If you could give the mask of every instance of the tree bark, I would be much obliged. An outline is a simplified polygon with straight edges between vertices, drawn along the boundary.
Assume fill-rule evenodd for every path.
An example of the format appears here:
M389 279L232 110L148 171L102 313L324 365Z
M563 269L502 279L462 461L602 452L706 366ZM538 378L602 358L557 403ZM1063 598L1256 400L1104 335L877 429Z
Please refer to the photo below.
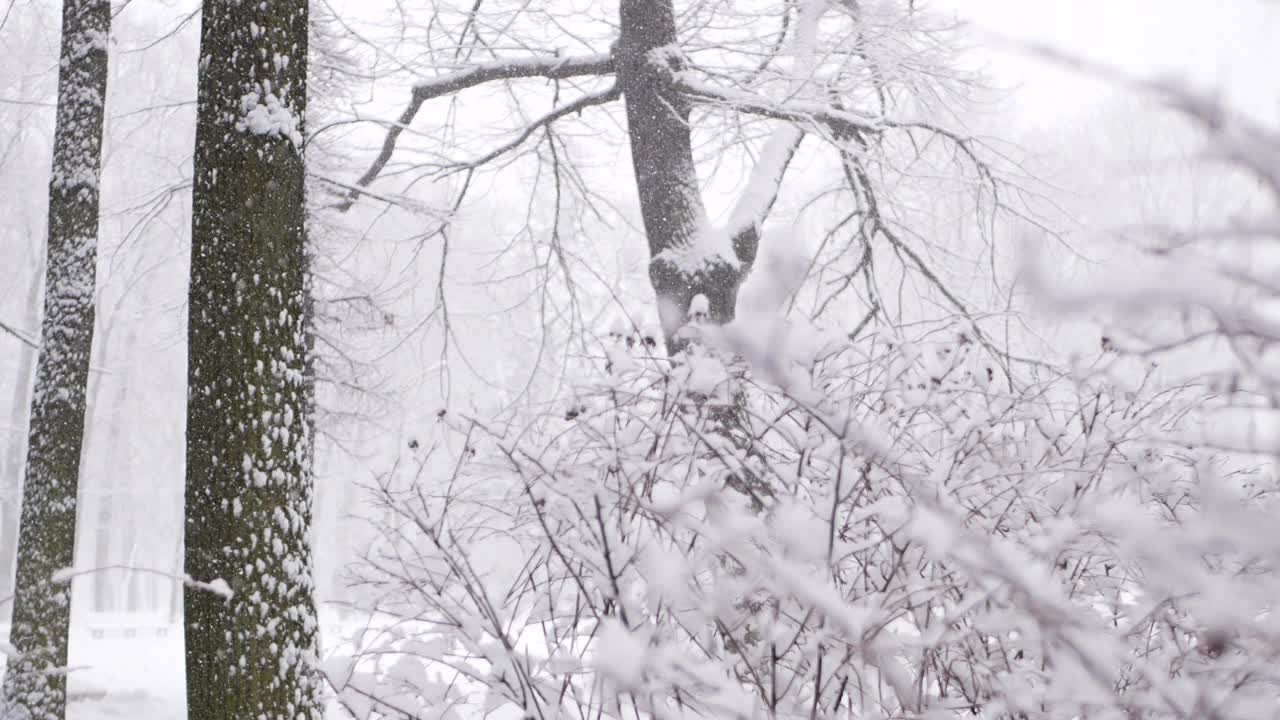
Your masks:
M27 465L23 489L14 604L10 641L23 656L9 665L4 684L4 698L13 716L35 720L61 720L65 715L65 673L49 671L65 667L70 613L70 586L50 581L56 571L72 566L74 557L78 479L85 418L86 391L94 323L94 287L99 205L98 185L107 79L107 47L110 19L110 0L64 0L57 110L49 200L48 238L42 342L37 363L30 424Z
M305 110L308 21L306 0L258 2L204 0L199 81L191 262L185 510L185 562L187 574L200 581L224 580L233 592L229 599L189 586L184 592L188 710L189 720L224 720L228 718L317 719L321 716L314 660L316 624L308 530L311 512L311 380L309 362L308 258L305 247L302 118Z
M734 318L738 290L752 268L760 240L759 229L777 194L776 186L768 195L743 198L757 204L746 223L717 229L709 226L702 200L693 154L689 122L692 99L742 103L742 99L706 98L706 90L687 88L676 74L685 66L678 44L675 9L672 0L620 0L620 35L610 55L571 58L533 56L477 65L423 81L415 89L407 108L387 133L380 154L339 205L344 211L375 180L391 158L403 129L410 124L426 101L495 80L541 77L556 78L615 73L624 103L642 220L650 253L649 276L655 294L668 352L674 354L684 348L678 332L688 319L692 300L700 294L707 299L707 322L723 325ZM742 107L744 111L802 124L811 120L810 114L763 107ZM782 175L803 134L794 131L789 150L762 169ZM612 91L581 98L591 104L613 99L619 93ZM850 118L826 117L827 124L850 124ZM545 115L533 126L558 120L562 115ZM706 242L711 232L724 233L715 244Z
M708 258L694 268L675 259L680 250L698 241L699 234L708 230L693 155L689 125L690 101L673 87L670 70L680 68L681 60L676 51L677 34L672 0L622 0L620 7L620 35L615 66L624 97L632 159L642 218L650 250L650 278L657 300L660 318L669 352L681 349L676 333L686 321L692 297L702 293L708 300L710 322L722 324L732 320L738 289L755 255L755 243L743 247L736 258Z

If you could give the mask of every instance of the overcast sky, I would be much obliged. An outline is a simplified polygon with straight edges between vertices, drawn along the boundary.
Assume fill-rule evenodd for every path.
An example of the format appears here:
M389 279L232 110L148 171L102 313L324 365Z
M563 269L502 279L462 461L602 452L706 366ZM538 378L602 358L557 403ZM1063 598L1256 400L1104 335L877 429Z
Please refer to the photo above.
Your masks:
M1270 121L1280 119L1280 1L1265 0L936 0L936 8L953 8L958 15L993 33L1039 41L1142 74L1177 74L1202 87L1224 88L1228 100ZM991 70L1004 82L1020 84L1019 107L1026 121L1037 124L1100 100L1106 91L1097 85L1014 53L991 52Z

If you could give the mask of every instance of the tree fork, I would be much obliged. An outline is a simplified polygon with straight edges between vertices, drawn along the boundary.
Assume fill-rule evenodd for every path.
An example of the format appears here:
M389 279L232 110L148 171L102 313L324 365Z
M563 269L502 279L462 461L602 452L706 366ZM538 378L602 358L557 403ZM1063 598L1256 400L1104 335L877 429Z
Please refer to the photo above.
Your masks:
M675 333L685 323L691 299L700 293L708 298L711 320L719 325L733 319L737 289L750 266L749 262L738 265L726 259L695 271L684 270L667 255L697 241L698 234L706 229L706 216L698 183L689 127L690 101L673 86L671 66L679 67L681 60L673 54L677 38L674 7L671 0L623 0L620 5L620 38L616 48L615 66L623 93L633 165L642 217L650 251L650 279L657 301L668 352L677 352L681 345ZM668 57L659 57L667 49Z

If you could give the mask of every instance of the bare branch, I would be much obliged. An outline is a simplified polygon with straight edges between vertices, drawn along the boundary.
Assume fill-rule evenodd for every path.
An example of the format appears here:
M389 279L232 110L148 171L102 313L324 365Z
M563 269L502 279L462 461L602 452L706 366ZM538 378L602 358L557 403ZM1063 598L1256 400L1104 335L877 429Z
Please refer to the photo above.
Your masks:
M415 86L409 103L399 118L389 129L380 152L370 167L355 183L356 188L366 188L382 171L394 152L400 134L407 128L426 101L496 80L531 78L562 79L571 77L591 75L605 75L614 72L613 59L608 53L580 57L535 57L481 64L420 82ZM350 207L361 193L354 189L339 207L343 211Z
M595 106L610 102L620 97L621 92L619 87L616 83L609 88L601 92L587 94L572 102L559 107L546 114L529 125L515 138L481 157L465 163L455 169L467 170L476 168L519 146L537 130L548 125L565 116Z
M39 350L39 344L28 338L25 334L0 320L0 330L16 338L23 343L34 349Z

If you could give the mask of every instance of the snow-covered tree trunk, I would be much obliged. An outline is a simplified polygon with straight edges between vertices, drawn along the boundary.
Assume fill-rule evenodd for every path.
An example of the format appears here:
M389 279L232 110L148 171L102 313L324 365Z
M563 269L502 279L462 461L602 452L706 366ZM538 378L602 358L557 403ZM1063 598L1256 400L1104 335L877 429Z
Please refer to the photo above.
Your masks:
M313 665L316 629L311 555L308 543L312 490L311 389L308 334L308 258L305 246L302 124L305 107L308 18L306 0L270 0L248 4L234 0L205 0L203 7L195 166L189 331L185 536L186 572L199 581L225 580L232 592L229 598L190 587L184 597L188 699L190 720L319 718L320 712Z
M676 334L694 312L705 315L708 322L722 325L734 319L738 291L751 269L759 247L759 229L777 196L781 179L803 135L796 127L784 126L769 143L725 226L715 227L709 222L702 199L693 153L689 121L692 102L674 81L686 64L678 48L675 9L672 0L623 0L620 6L620 37L616 50L615 67L624 98L629 139L641 213L650 251L650 276L669 353L679 352L685 343Z
M738 289L755 255L756 243L744 244L735 257L725 258L708 253L702 237L707 225L692 150L689 122L690 102L670 85L670 69L662 64L679 64L674 6L671 0L622 0L620 7L620 40L617 47L617 70L626 108L629 138L642 218L650 250L650 275L669 352L677 350L675 332L685 323L691 300L700 293L708 299L710 321L721 324L732 319Z
M107 46L110 18L110 0L68 0L64 1L56 126L50 187L44 314L32 405L19 534L16 585L10 641L22 656L9 664L4 683L4 699L12 716L37 720L59 720L65 716L65 673L70 607L68 585L50 582L54 573L73 564L78 480L85 417L86 391L94 322L94 287L99 204L98 184L107 75Z
M716 41L698 37L719 31L697 25L708 4L695 3L677 16L674 0L621 0L616 37L609 52L575 56L538 51L524 57L498 53L494 60L457 66L460 54L444 61L449 72L436 67L415 84L408 106L389 128L378 156L349 189L339 208L346 210L362 195L390 200L365 191L390 162L404 131L428 102L490 83L542 79L558 81L613 76L616 84L594 92L586 92L532 121L516 139L475 160L445 165L474 170L510 153L557 122L622 97L642 222L650 255L649 274L669 354L679 353L686 342L677 333L690 317L691 309L706 306L703 321L723 325L734 318L738 291L754 264L760 240L760 229L779 193L781 180L804 133L801 128L855 124L856 115L826 112L827 92L815 102L797 103L796 109L754 92L728 93L699 77L699 67L685 55L685 44L697 46ZM727 223L717 226L708 222L692 146L689 115L695 102L730 109L743 116L765 117L783 124L769 141ZM781 35L775 43L752 50L752 63L777 55L795 9L785 7ZM814 18L830 9L827 2L807 3L815 5ZM466 27L482 14L477 5ZM838 60L850 54L847 49L834 53ZM540 47L540 40L528 42L528 48ZM789 98L802 97L805 93L791 92Z

